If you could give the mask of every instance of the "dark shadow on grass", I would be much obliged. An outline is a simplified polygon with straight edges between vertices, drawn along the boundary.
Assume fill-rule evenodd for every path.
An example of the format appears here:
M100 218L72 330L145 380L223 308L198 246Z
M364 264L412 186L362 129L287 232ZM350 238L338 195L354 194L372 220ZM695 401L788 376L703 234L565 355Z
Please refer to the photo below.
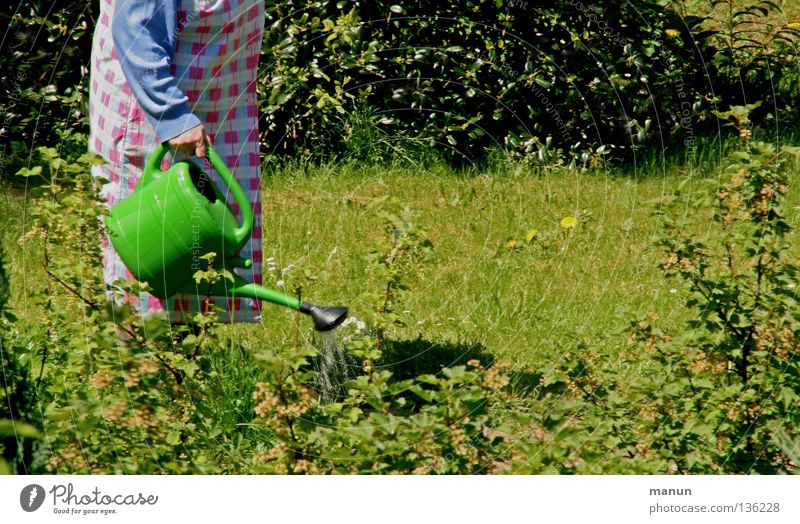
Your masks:
M443 368L464 365L470 360L475 359L479 360L483 366L490 366L496 358L486 351L483 345L479 343L462 343L434 342L420 337L412 340L400 340L384 339L382 343L383 356L378 363L378 367L391 370L396 379L410 379L422 374L438 374Z
M419 337L406 340L382 339L382 357L376 364L376 368L392 371L392 381L412 379L425 374L439 375L444 368L466 365L469 360L477 359L483 367L488 368L496 364L497 356L491 353L479 342L436 342ZM517 369L505 371L509 377L509 389L515 396L537 396L545 391L552 392L558 389L558 385L543 388L541 382L543 375L537 372ZM346 394L346 389L342 385L346 381L353 378L361 373L361 363L349 356L347 362L340 362L336 371L327 378L331 381L327 395L332 399L341 400ZM317 370L319 380L320 358L315 358L313 366ZM321 393L321 384L314 383L309 386Z
M490 367L496 363L498 357L487 351L481 343L461 343L435 342L421 338L409 340L383 340L383 355L378 367L391 370L396 379L410 379L422 374L439 374L443 368L464 365L471 359L478 359L483 367ZM544 393L555 394L564 393L567 384L555 383L543 386L542 381L544 377L543 373L529 369L515 369L506 371L509 378L509 390L514 396L525 397L538 397Z
M491 367L498 358L486 350L482 343L476 342L472 343L434 342L420 337L412 340L397 340L385 339L382 345L383 355L377 366L391 371L396 379L402 380L412 378L419 375L430 374L435 375L441 372L444 368L464 365L471 360L477 360L485 367Z

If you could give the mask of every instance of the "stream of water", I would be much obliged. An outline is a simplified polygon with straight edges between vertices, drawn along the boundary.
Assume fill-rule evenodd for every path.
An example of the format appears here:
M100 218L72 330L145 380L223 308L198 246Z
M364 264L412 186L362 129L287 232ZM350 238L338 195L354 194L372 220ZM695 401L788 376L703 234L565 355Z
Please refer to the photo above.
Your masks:
M318 390L323 403L335 402L346 393L343 383L354 376L354 371L358 365L355 359L347 354L344 343L344 336L341 330L336 329L322 333L314 340L319 353L316 366Z

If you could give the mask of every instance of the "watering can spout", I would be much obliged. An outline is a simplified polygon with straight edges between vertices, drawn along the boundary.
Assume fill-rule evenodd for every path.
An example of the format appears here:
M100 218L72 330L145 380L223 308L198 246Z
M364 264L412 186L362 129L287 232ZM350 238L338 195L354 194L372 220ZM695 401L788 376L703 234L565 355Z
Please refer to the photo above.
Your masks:
M322 332L332 330L346 319L348 312L347 308L335 306L319 306L308 303L286 294L260 285L248 282L238 275L234 275L234 282L227 281L218 283L206 291L200 286L191 285L181 292L193 294L203 291L214 296L221 296L242 297L265 301L288 307L310 316L314 324L315 329Z
M318 306L304 302L300 305L299 311L309 315L313 320L315 329L322 332L331 330L343 322L347 316L348 312L347 308L343 307Z

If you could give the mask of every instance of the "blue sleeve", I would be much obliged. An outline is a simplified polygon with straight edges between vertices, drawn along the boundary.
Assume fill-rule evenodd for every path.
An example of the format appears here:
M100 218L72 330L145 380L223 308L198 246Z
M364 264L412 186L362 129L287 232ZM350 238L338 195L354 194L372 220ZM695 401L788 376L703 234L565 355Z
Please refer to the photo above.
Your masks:
M200 120L192 113L188 103L188 97L180 90L176 77L170 72L175 48L178 0L116 0L115 10L111 28L113 41L122 70L134 97L155 128L159 140L167 141L200 124Z

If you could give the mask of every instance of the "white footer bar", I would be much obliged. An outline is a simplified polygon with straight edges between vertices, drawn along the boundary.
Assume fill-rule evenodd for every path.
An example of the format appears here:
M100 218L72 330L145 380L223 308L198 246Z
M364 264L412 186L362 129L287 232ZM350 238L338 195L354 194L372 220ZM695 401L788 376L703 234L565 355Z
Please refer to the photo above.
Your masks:
M389 476L376 477L266 476L0 476L0 514L4 523L68 522L153 523L189 517L208 522L236 519L261 522L298 522L363 524L448 522L489 524L496 522L585 522L655 523L680 522L725 523L743 522L800 523L800 476L746 477L697 476L569 476L417 477Z

